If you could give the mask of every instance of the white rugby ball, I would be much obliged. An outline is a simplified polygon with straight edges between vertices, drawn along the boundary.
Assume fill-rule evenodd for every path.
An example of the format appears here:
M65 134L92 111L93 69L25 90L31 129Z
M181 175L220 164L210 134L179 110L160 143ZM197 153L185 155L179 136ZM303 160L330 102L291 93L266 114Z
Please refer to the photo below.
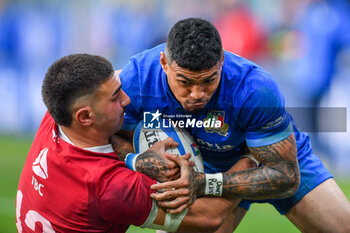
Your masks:
M134 132L133 143L134 148L136 153L141 153L153 146L156 142L164 140L169 137L170 137L179 144L178 147L174 148L167 149L166 152L180 156L181 156L187 153L191 153L191 157L188 161L192 161L195 163L194 170L198 172L204 172L204 167L202 157L198 147L193 138L185 129L174 127L169 124L169 126L165 128L162 126L159 128L143 128L143 121L140 121Z

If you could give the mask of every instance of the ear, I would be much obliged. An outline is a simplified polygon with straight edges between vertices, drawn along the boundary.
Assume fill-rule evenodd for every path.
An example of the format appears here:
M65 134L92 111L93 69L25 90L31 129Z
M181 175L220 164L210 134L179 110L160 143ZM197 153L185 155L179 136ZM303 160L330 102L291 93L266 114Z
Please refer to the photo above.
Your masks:
M167 74L167 73L169 66L168 62L165 56L164 52L160 52L160 63L162 67L164 72Z
M223 66L225 55L223 54L221 61L221 66Z
M80 108L75 112L75 119L79 125L86 126L91 126L93 124L95 116L94 115L90 107L88 106Z

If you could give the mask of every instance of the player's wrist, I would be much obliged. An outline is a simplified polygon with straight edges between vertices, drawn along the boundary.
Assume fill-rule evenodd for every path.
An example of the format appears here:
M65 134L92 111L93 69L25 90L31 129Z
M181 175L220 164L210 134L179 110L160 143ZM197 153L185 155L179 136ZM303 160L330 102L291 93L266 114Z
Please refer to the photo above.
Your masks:
M128 153L125 158L125 162L127 167L132 170L135 171L137 171L136 167L136 163L137 157L141 154L132 153Z
M221 173L217 173L213 174L205 174L205 189L204 194L207 195L218 196L222 196L223 186L223 174Z

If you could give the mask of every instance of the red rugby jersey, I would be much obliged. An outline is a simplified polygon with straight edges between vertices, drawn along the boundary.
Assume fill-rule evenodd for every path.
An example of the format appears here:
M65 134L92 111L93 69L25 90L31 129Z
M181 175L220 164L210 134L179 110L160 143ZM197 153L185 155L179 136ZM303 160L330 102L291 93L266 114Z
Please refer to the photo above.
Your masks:
M152 207L151 192L150 187L155 181L140 173L132 171L126 168L125 163L119 160L114 152L94 152L79 148L62 140L59 136L58 128L50 114L46 113L33 142L20 178L17 195L16 206L16 222L18 232L125 232L129 225L142 225L146 220Z

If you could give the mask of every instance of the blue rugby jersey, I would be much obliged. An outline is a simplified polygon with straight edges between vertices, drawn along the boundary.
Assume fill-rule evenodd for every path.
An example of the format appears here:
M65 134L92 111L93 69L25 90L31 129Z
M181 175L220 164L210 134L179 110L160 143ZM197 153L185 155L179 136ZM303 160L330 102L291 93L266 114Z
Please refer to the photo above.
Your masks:
M209 102L201 112L194 114L187 113L175 98L168 85L166 76L160 64L160 52L165 50L165 43L145 51L131 58L120 75L123 90L128 94L132 102L126 108L123 130L134 130L137 125L143 118L144 112L154 112L159 111L164 117L168 117L174 120L189 120L204 121L210 119L214 119L221 122L220 127L197 127L189 124L187 129L193 136L200 148L207 172L220 172L228 170L239 158L244 152L246 146L253 147L263 146L275 143L286 138L294 131L296 139L299 159L311 152L311 146L307 135L298 131L291 116L284 108L284 99L271 75L255 64L230 52L225 51L225 55L220 84Z

